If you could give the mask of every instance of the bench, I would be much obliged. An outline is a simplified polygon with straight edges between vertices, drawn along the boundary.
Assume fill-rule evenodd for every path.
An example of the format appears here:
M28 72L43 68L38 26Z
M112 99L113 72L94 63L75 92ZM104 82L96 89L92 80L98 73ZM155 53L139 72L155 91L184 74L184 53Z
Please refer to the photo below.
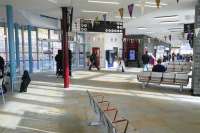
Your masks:
M189 77L188 74L184 73L166 73L150 72L140 72L137 76L138 81L143 83L143 88L144 88L150 83L156 83L160 85L161 84L175 85L179 85L180 87L179 91L181 92L183 91L183 87L188 85L189 81Z
M127 133L127 129L129 124L129 121L128 120L123 118L119 116L119 111L114 107L110 105L112 104L108 101L104 99L106 98L104 96L99 94L95 95L93 95L88 91L87 91L89 98L90 104L94 111L98 117L98 121L89 123L90 126L95 126L102 125L106 126L107 130L107 133Z
M167 71L168 72L180 72L189 73L191 71L192 63L188 62L170 62L166 65Z

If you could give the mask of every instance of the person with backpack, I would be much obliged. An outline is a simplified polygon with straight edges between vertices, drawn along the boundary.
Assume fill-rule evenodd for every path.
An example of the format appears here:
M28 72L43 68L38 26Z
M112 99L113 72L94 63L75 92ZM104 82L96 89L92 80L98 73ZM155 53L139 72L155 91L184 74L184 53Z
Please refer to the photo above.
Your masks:
M91 57L90 55L90 63L89 70L91 70L94 65L97 69L98 70L100 70L99 66L97 64L96 54L95 53L92 53Z

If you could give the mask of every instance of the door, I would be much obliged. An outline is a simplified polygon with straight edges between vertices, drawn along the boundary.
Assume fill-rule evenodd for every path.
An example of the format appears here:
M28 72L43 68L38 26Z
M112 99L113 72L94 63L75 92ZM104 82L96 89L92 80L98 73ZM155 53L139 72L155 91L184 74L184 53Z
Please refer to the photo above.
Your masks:
M96 54L96 60L97 66L100 66L100 48L96 47L93 47L92 49L92 53Z

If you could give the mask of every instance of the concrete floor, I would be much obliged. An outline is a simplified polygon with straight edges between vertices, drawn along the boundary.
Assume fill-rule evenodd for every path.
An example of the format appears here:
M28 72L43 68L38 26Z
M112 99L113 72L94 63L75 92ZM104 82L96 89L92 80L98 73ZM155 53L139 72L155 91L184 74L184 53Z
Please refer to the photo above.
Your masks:
M11 94L6 96L7 103L4 105L0 103L0 133L105 133L105 127L90 127L87 125L89 121L95 120L95 115L89 104L87 93L84 91L88 90L94 93L101 93L115 106L119 109L120 115L130 120L129 133L191 133L200 133L200 98L188 95L188 90L181 94L178 93L176 87L170 86L166 86L162 87L151 85L147 89L142 89L141 84L137 83L136 72L131 72L123 73L103 71L99 72L77 71L73 73L72 84L69 89L63 90L62 79L57 79L54 74L40 73L32 75L32 81L27 93L20 94L20 93Z

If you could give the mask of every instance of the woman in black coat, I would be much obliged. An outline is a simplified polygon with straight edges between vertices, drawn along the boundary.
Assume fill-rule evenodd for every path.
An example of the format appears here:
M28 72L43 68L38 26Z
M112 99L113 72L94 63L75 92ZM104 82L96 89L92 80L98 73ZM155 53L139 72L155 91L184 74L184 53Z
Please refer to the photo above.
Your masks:
M20 88L20 92L27 92L27 88L29 84L31 81L29 74L27 70L25 70L22 77L22 82Z

